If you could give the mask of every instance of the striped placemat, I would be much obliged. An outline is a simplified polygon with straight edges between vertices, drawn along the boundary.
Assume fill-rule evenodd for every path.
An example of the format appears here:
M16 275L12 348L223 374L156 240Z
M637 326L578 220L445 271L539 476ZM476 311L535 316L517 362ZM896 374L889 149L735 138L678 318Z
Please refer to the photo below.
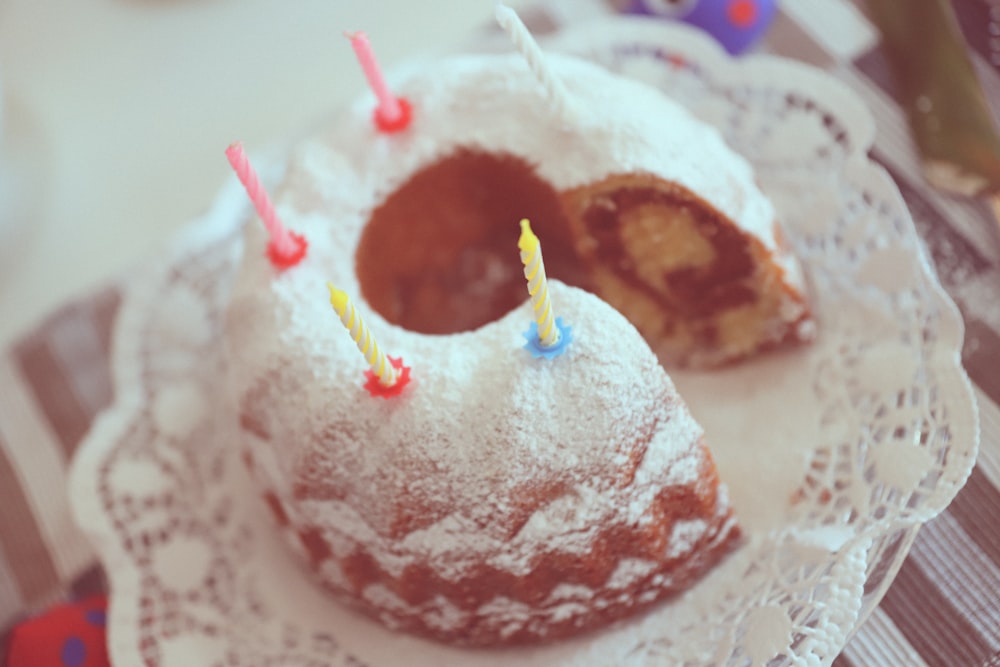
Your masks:
M1000 269L1000 230L986 203L950 197L929 189L921 178L915 150L893 95L888 69L878 47L878 35L859 4L846 0L786 0L762 49L806 61L845 81L865 100L875 116L878 133L872 156L886 167L899 185L944 285L961 310L968 328L962 358L975 384L982 417L982 451L969 481L948 510L921 530L904 565L879 607L834 663L838 667L865 666L1000 667ZM21 618L57 600L102 590L105 582L91 550L72 522L65 492L68 462L96 414L112 400L109 360L113 325L122 292L113 284L86 299L64 307L0 355L0 633ZM992 107L1000 110L1000 1L952 0ZM545 31L557 30L568 18L541 5L527 17Z
M921 176L916 150L908 132L904 114L896 103L890 69L878 45L878 32L864 15L864 4L835 0L809 0L785 3L783 14L769 36L767 50L783 55L802 58L834 74L860 95L873 113L878 131L872 157L886 167L899 187L947 291L957 303L967 324L962 360L976 387L982 422L981 454L968 483L945 513L921 529L909 556L881 604L834 664L838 667L878 665L961 667L1000 666L1000 400L1000 229L986 202L947 196L928 187ZM1000 3L981 0L952 0L971 55L992 108L1000 111Z
M66 596L99 590L104 584L92 550L71 519L66 490L68 463L96 414L110 403L112 395L109 361L113 325L120 299L118 287L108 287L87 299L64 307L0 356L0 628L8 627L20 618Z

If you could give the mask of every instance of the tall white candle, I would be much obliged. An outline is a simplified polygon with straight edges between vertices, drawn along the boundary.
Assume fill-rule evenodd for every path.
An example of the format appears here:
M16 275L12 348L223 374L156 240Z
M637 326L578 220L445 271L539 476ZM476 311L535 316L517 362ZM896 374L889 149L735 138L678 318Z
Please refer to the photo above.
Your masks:
M545 57L538 44L515 11L509 7L498 2L496 6L495 17L498 23L507 33L516 49L521 53L529 67L543 87L549 100L557 114L566 115L572 107L571 97L561 80L554 74L545 61Z

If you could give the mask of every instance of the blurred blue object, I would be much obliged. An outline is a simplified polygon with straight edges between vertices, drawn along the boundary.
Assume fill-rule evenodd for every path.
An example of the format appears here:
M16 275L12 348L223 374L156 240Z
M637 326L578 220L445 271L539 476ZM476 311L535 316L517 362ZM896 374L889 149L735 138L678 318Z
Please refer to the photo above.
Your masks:
M703 29L717 39L730 54L736 55L746 50L766 31L773 19L777 8L777 0L631 0L626 13L680 20Z

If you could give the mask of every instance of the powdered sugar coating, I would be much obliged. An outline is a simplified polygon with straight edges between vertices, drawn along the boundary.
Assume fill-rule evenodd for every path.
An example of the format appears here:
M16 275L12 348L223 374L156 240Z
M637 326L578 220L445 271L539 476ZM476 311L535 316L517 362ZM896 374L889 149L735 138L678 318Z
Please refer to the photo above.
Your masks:
M641 337L623 317L594 296L552 280L552 300L574 328L574 343L556 360L537 360L520 347L531 316L529 303L477 331L443 336L417 335L390 324L374 313L365 315L387 349L413 367L413 384L397 401L374 400L361 386L364 362L318 289L312 298L290 297L311 281L323 287L321 271L311 264L275 278L268 269L240 278L232 303L228 336L234 387L242 388L239 399L275 441L256 457L272 485L286 498L298 497L293 509L302 525L331 527L329 539L350 554L356 541L369 545L387 571L397 574L415 561L430 563L445 579L457 578L479 561L522 575L541 549L585 553L597 528L607 523L640 522L663 485L692 483L701 464L690 448L702 431L680 402L669 379ZM524 514L521 501L535 490L536 479L558 483L559 491L536 512ZM402 535L395 527L401 502L420 515L418 527ZM633 482L622 489L612 482L632 467ZM288 480L308 480L308 489L293 488ZM261 340L271 340L272 349L260 349Z
M773 245L773 211L753 187L749 166L732 156L718 136L658 94L571 59L555 58L552 63L586 108L614 108L614 122L596 115L575 118L571 132L548 113L530 72L514 57L452 59L430 74L414 76L397 89L413 103L414 121L408 132L382 136L373 127L368 103L351 108L328 133L300 145L274 201L286 225L309 240L309 256L294 268L278 272L265 258L266 237L257 224L248 225L242 262L227 317L230 384L244 420L244 433L256 476L327 585L348 590L348 574L332 564L365 552L383 574L396 578L417 564L444 581L459 581L485 566L517 576L529 574L542 555L584 556L607 526L643 527L659 520L654 508L664 488L694 485L707 462L701 432L645 341L622 315L593 295L553 280L549 283L554 311L574 328L568 352L553 360L536 359L521 347L532 316L526 290L524 305L474 331L435 336L413 333L388 322L363 299L353 260L361 233L375 207L420 168L461 148L513 153L537 164L537 173L561 190L617 173L648 171L682 183ZM325 285L329 281L351 295L383 350L412 367L412 382L398 398L374 399L362 387L365 362L330 306ZM587 595L580 586L573 591L589 603L557 595L539 611L499 596L477 611L498 628L509 621L513 632L538 613L556 623L619 601ZM458 613L445 598L414 608L378 583L356 592L360 599L397 615L420 613L431 627L466 623L470 612ZM680 558L701 542L718 543L733 525L710 535L705 521L675 532L660 558ZM648 568L636 565L615 568L613 594L649 577ZM517 113L520 121L496 127L480 119ZM730 511L723 492L714 510L719 520ZM725 167L691 167L695 145L699 158ZM670 586L670 578L661 576L653 588ZM519 263L516 245L511 245L511 264ZM647 142L658 134L656 151ZM618 103L627 94L633 105Z
M695 193L773 250L776 246L773 207L757 188L750 164L731 150L714 128L693 118L688 111L653 88L611 74L595 65L557 54L546 54L552 71L564 81L574 103L572 115L564 119L551 109L544 91L519 55L462 56L431 63L400 74L393 89L413 102L414 114L411 130L404 134L379 134L371 123L372 100L365 95L332 126L324 140L344 155L363 180L362 189L380 201L417 170L464 147L518 155L537 168L537 173L559 191L591 183L613 174L649 173L679 184ZM502 122L488 122L483 119L506 119Z

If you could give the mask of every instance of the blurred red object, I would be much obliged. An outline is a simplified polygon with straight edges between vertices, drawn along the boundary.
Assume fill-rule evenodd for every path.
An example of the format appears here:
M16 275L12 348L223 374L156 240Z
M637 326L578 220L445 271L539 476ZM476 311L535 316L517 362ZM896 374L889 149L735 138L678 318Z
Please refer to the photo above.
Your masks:
M9 667L110 667L106 644L106 620L107 598L101 595L70 603L60 604L35 617L28 619L14 628L9 637L5 665Z

